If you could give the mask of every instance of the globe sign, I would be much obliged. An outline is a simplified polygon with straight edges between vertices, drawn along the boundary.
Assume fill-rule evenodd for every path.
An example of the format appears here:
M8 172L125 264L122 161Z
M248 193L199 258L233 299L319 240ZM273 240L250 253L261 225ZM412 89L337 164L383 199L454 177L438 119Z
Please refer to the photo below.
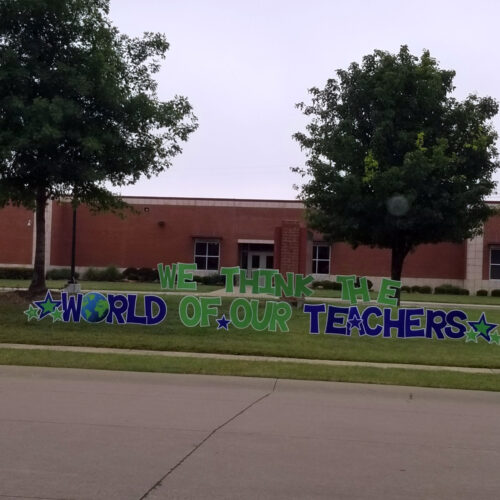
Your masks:
M101 294L96 292L88 293L83 297L82 303L81 317L88 322L93 323L97 323L103 321L107 315L109 308L109 304L105 296Z

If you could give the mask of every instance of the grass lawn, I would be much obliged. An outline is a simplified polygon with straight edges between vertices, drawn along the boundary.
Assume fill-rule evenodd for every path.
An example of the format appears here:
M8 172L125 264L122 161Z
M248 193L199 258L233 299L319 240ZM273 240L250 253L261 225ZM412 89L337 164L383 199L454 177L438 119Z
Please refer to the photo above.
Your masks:
M193 358L112 354L98 354L7 349L0 349L0 365L15 365L96 369L172 373L182 373L247 376L276 378L386 384L446 388L500 391L500 376L496 375L441 372L430 372L411 370L358 367L338 367L323 365L306 365L289 362L240 361Z
M500 308L500 297L494 297L488 296L484 297L478 296L453 295L441 294L429 294L411 293L401 292L401 300L404 301L426 302L433 303L435 302L440 303L477 304L490 305L498 305ZM339 298L340 300L341 292L339 291L333 290L315 289L312 297ZM379 292L370 292L371 300L376 300Z
M493 297L489 296L485 297L456 295L407 293L402 292L401 297L402 301L428 302L470 304L498 305L500 308L500 297ZM79 281L83 290L107 290L111 291L116 290L126 291L151 292L160 293L161 289L159 283L132 282L108 282L86 281ZM14 280L0 279L0 288L29 288L30 280ZM341 291L332 290L316 289L312 297L340 298ZM197 293L203 293L221 289L221 286L205 285L197 283ZM62 289L66 284L67 280L47 280L47 286L52 289ZM376 300L377 296L377 292L370 292L372 300Z
M103 290L112 291L116 290L125 291L153 292L157 293L161 292L160 283L134 282L124 282L88 281L80 280L79 283L81 286L82 290ZM0 279L0 288L28 288L30 284L30 280L16 280ZM51 289L63 289L66 285L68 280L47 280L47 287ZM206 285L197 283L197 293L203 293L213 291L221 288L220 286Z
M0 342L51 345L86 346L219 353L242 354L321 359L460 366L500 368L500 346L488 344L481 339L476 343L467 343L463 340L389 339L378 337L359 337L356 333L351 337L336 335L309 335L309 316L296 309L289 323L290 332L257 332L251 329L239 330L230 326L229 331L217 330L213 318L211 328L185 328L180 321L177 312L180 296L169 295L165 297L168 307L168 315L165 321L157 326L91 324L85 323L52 323L51 318L28 322L23 312L29 305L22 301L9 301L0 295ZM500 309L487 311L488 321L500 324ZM481 311L465 309L473 320L479 318ZM224 299L220 314L228 312L230 299Z

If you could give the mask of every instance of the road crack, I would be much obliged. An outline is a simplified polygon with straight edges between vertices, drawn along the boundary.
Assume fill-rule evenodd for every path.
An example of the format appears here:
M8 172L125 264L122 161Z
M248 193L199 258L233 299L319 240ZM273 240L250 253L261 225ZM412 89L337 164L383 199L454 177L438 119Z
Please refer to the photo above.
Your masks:
M146 500L152 492L162 486L165 480L205 443L219 431L244 413L248 410L262 401L272 394L276 390L278 379L275 380L272 390L254 401L241 410L224 422L214 429L190 451L182 458L148 490L138 500Z

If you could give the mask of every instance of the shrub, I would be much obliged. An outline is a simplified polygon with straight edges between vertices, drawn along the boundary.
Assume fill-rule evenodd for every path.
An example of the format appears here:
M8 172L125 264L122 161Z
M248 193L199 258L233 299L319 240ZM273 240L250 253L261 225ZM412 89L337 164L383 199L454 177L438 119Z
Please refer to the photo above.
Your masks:
M58 269L54 269L47 271L46 275L46 279L55 280L69 280L71 277L71 269L69 268L62 268ZM75 278L78 279L79 277L79 273L75 271Z
M319 280L317 281L313 281L311 285L312 288L315 289L319 288L323 289L334 290L341 290L341 283L329 280Z
M432 294L433 289L429 286L425 285L421 286L417 285L415 285L411 287L405 287L407 288L413 293L428 294Z
M210 274L208 275L195 277L196 281L197 281L202 284L206 285L221 286L225 286L225 276L218 274Z
M491 296L496 297L500 297L500 289L495 289L491 291Z
M89 281L119 281L122 277L122 273L114 266L109 266L104 269L98 269L90 267L83 275L83 279Z
M411 288L408 286L402 286L401 288L401 292L409 293L411 292Z
M157 269L148 268L146 267L142 267L137 270L137 274L139 281L144 282L150 282L159 281L159 277Z
M125 279L133 281L138 281L139 279L138 269L134 267L127 267L122 273L122 277Z
M476 292L477 297L478 296L488 296L488 291L483 289L481 289Z
M33 276L33 268L9 267L0 267L0 279L31 279Z
M370 290L372 290L373 284L373 282L371 280L367 279L367 283L369 291ZM356 277L355 284L356 287L359 287L359 283L360 277Z
M442 284L444 285L437 286L434 291L435 294L460 295L469 295L469 290L456 286L449 284Z

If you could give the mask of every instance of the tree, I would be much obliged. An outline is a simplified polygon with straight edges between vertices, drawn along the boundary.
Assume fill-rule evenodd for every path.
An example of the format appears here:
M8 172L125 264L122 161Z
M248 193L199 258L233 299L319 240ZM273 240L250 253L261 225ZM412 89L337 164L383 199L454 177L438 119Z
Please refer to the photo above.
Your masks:
M153 78L169 45L162 34L147 33L141 38L131 38L118 32L109 22L109 0L1 0L0 5L0 205L11 203L36 209L36 248L34 274L30 289L33 293L45 290L45 208L48 200L73 195L73 204L86 203L95 209L110 209L123 207L124 203L105 187L106 181L115 186L135 183L142 175L150 177L169 167L173 157L181 151L180 145L197 126L190 104L183 96L162 103L157 96L157 84Z
M293 135L307 155L305 167L292 169L302 175L305 180L299 195L306 207L306 217L311 228L321 231L330 242L345 241L353 246L364 245L391 249L391 278L400 281L405 257L421 243L460 242L481 233L482 224L493 212L484 199L495 189L492 174L499 165L495 143L497 135L489 121L498 111L498 103L491 98L471 95L461 102L452 97L454 72L441 69L426 50L419 59L411 54L406 46L402 46L397 55L378 50L363 58L362 64L352 63L347 70L337 70L337 79L329 79L324 89L311 88L312 103L296 105L311 119L304 132Z

